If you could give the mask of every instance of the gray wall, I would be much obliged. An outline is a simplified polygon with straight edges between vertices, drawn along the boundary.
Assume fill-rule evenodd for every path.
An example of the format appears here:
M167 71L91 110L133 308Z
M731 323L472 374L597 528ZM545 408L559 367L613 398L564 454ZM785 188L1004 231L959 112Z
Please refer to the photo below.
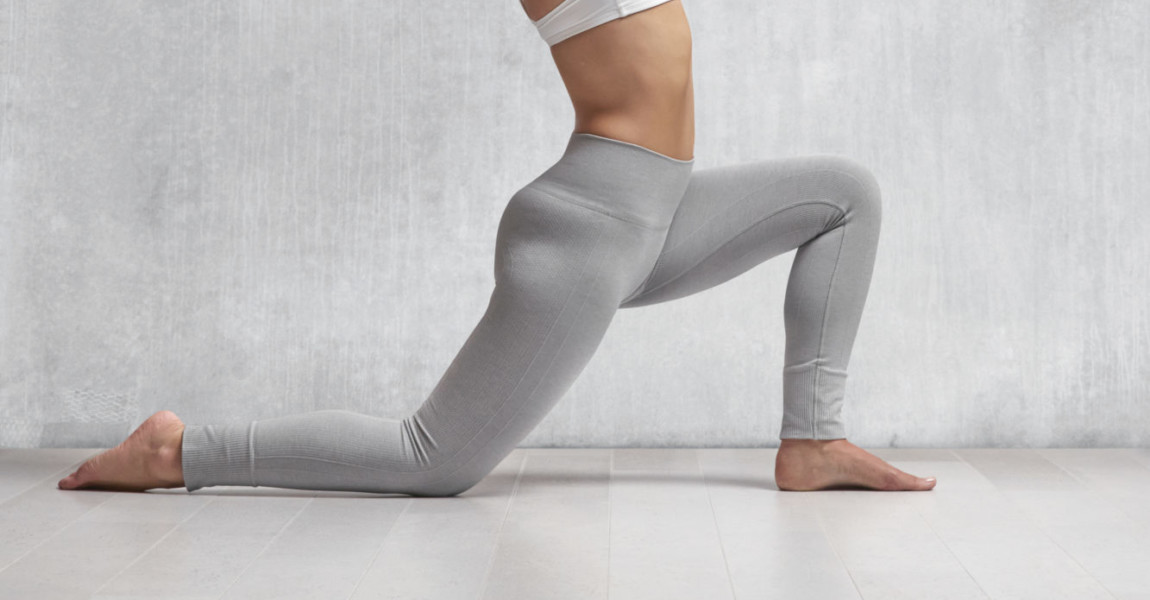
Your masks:
M482 315L493 284L493 247L499 216L510 195L556 161L573 126L573 112L546 47L515 2L61 1L1 0L0 22L0 447L112 446L154 410L169 409L194 423L241 421L334 407L397 418L417 408ZM851 440L863 446L1129 446L1149 441L1150 211L1150 3L1143 0L839 1L685 0L695 39L698 168L806 153L846 154L871 166L884 189L884 228L868 304L853 355L844 411ZM581 379L522 446L775 446L781 414L782 300L793 251L705 293L663 305L622 311Z

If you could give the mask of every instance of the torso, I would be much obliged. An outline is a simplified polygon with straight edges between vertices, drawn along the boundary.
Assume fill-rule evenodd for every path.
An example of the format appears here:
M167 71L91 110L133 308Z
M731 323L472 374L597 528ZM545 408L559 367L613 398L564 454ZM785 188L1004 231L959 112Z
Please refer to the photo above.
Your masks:
M633 143L680 160L693 159L694 135L694 112L690 29L680 0L672 0L646 10L604 23L551 46L551 53L573 103L575 114L575 132L585 132ZM539 20L563 0L522 0L523 7L530 19Z

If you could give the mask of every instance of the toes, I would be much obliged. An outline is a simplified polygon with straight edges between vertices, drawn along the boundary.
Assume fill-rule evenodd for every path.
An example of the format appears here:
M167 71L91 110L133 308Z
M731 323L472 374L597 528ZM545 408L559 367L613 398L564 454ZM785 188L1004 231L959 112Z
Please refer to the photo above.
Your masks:
M82 464L77 470L61 481L61 484L69 486L63 489L77 489L89 483L96 478L104 453L91 458Z
M923 478L904 473L905 478L902 483L901 487L895 489L911 491L923 491L932 489L936 482L934 478Z
M883 474L878 489L885 491L902 491L930 489L934 484L933 480L928 481L927 479L917 477L908 473L895 469Z
M92 478L91 468L84 465L68 478L72 480L71 481L73 489L79 488L86 483Z
M884 472L878 489L885 491L896 491L909 489L910 484L913 482L913 477L908 474L895 470Z
M83 466L58 482L58 487L61 489L78 489L86 482L86 478Z

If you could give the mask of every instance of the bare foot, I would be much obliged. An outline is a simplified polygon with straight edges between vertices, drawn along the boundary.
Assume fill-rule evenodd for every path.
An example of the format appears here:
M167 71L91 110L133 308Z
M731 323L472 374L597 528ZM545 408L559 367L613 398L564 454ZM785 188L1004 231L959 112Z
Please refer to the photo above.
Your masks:
M145 421L121 444L88 460L70 475L58 482L58 487L65 490L84 489L98 489L141 492L148 489L183 487L182 456L183 422L172 411L161 411L154 414Z
M776 458L775 481L780 490L797 491L810 491L843 487L847 488L858 487L885 491L906 490L922 491L932 489L936 483L935 478L920 478L900 470L844 439L825 440L803 439L782 439Z

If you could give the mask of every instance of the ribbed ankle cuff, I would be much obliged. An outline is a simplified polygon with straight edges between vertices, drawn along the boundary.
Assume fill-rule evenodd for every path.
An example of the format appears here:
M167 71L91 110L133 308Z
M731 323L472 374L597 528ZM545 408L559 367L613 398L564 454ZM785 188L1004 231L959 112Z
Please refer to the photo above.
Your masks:
M204 487L222 485L255 486L254 476L252 446L256 421L242 424L212 425L186 425L183 433L182 452L183 477L188 493Z
M809 365L788 367L783 370L783 387L784 409L780 438L825 439L837 439L846 437L845 427L840 416L847 376L847 372Z

